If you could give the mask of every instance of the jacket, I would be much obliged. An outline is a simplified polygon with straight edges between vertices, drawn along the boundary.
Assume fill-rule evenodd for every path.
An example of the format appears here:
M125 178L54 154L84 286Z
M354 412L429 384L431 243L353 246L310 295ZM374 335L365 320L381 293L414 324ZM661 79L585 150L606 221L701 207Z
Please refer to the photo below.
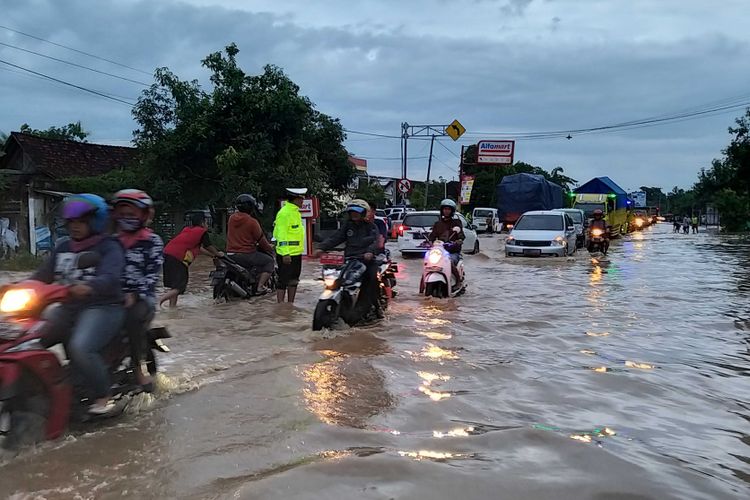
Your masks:
M320 246L320 250L327 251L346 241L345 252L345 257L362 257L365 253L377 254L377 243L378 229L372 222L362 221L356 223L348 219L334 234L323 242Z
M86 284L94 290L90 296L75 301L72 305L83 306L122 304L124 299L121 287L121 279L125 265L124 250L120 242L112 236L106 236L84 252L74 252L71 247L71 240L67 238L59 242L49 257L36 272L32 275L31 279L50 284L55 283L67 285ZM83 253L92 252L98 254L99 259L95 266L81 269L78 265L78 257Z
M283 256L291 256L302 255L304 244L304 228L302 218L298 207L293 203L286 201L277 214L274 225L273 237L276 241L276 254Z
M460 240L462 243L465 238L465 235L463 231L463 226L460 220L456 218L454 218L447 220L441 217L433 226L431 233L428 236L428 240L431 242L438 240L451 244L446 245L446 250L450 253L460 253L461 251L462 244L454 243ZM459 231L457 235L453 236L455 234L453 230L454 227L458 227Z

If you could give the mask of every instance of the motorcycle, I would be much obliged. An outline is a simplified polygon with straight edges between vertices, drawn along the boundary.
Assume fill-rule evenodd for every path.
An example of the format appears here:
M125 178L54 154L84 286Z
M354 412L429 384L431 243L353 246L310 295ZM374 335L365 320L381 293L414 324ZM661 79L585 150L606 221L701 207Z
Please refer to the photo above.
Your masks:
M68 286L28 280L0 289L0 365L0 447L11 451L45 440L57 439L67 428L72 421L86 421L111 417L122 413L133 395L144 390L137 382L130 357L130 349L126 335L117 336L102 352L110 370L110 376L113 383L111 392L116 403L114 411L103 416L92 416L86 412L91 399L81 384L76 383L77 374L72 371L70 364L64 366L56 354L42 345L41 338L52 309L58 307L68 299ZM162 340L171 337L165 328L151 328L147 334L149 348L145 361L149 374L154 375L158 372L155 351L170 352Z
M320 297L314 313L312 329L316 331L332 327L341 317L348 325L353 326L363 320L371 311L362 307L359 301L362 283L366 270L366 266L359 258L345 258L341 255L326 254L321 257L322 271L322 276L325 288ZM379 287L378 299L382 312L386 309L391 298L395 296L396 276L399 267L384 255L376 257L376 262L379 267L377 277Z
M227 302L233 298L239 298L244 299L259 295L258 290L258 273L256 268L247 269L228 256L214 258L215 270L210 272L211 284L213 292L213 298L218 301L223 300ZM267 283L268 289L273 292L276 288L278 280L278 275L275 268Z
M604 255L606 255L608 250L609 244L605 237L605 230L598 228L589 229L589 240L588 244L587 249L590 253L600 252Z
M456 267L459 278L457 279L452 270L452 264L448 252L445 248L445 243L437 239L425 254L423 266L423 272L420 284L420 293L427 297L444 298L460 296L465 292L466 288L463 259L460 259Z

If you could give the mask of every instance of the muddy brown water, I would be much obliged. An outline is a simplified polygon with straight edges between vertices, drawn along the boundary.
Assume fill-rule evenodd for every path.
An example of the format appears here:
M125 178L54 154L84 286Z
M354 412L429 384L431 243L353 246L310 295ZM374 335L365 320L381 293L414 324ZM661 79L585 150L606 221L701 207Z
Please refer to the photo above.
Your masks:
M400 259L399 294L382 324L321 334L310 331L312 311L321 288L317 264L308 262L296 307L278 307L270 297L252 302L213 305L207 285L207 261L193 266L191 288L176 311L161 311L156 321L172 331L172 354L161 357L164 372L157 397L136 399L126 415L98 425L72 430L63 438L0 460L0 498L82 498L485 499L579 499L750 498L750 242L736 237L671 234L671 227L659 225L614 242L608 261L595 263L582 251L574 259L505 259L499 237L481 237L482 253L465 258L470 287L465 297L447 301L424 300L415 295L422 261ZM0 281L18 277L5 273Z

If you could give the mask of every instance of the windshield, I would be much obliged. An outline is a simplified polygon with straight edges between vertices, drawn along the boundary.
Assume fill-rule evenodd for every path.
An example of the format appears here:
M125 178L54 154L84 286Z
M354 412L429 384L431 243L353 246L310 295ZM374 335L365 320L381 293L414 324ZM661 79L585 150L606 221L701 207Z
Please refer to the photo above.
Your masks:
M514 230L563 230L563 217L560 215L523 215L515 225Z
M403 225L410 227L427 227L431 228L438 220L438 214L407 214L403 221Z
M583 217L581 213L577 211L566 211L565 213L570 216L571 219L577 224L581 224L583 221Z
M490 210L475 210L473 215L475 218L480 217L488 217L492 216L492 211Z
M578 209L583 210L586 216L587 217L591 217L594 211L598 209L604 211L606 206L602 203L576 203L574 208Z
M380 217L386 217L387 215L385 211L383 210L376 210L376 215Z

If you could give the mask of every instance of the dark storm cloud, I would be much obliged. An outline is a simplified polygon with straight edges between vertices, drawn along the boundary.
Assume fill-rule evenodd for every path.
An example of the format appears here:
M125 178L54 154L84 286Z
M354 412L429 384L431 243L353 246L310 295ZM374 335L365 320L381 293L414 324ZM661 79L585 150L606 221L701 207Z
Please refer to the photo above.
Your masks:
M692 32L661 38L608 36L602 20L593 17L589 25L569 14L545 13L536 30L484 31L456 19L449 32L439 29L417 31L397 15L398 23L356 20L335 26L320 24L300 26L305 13L252 12L220 7L146 1L113 2L33 0L12 8L2 23L149 71L166 65L183 78L207 81L207 73L198 65L201 58L233 41L240 46L239 60L246 72L257 73L266 62L281 65L323 112L339 117L349 129L398 134L400 122L438 123L460 118L471 134L464 143L483 138L478 132L555 130L596 126L675 111L740 93L750 70L739 63L750 56L747 44L727 34ZM640 183L689 185L699 167L707 164L726 142L725 128L732 121L732 114L701 121L618 134L579 136L570 141L527 141L518 143L518 158L550 168L559 164L580 181L601 174L621 175L623 185L638 187ZM23 121L39 128L80 119L94 134L94 140L127 140L134 125L126 106L7 71L0 71L0 130L16 129ZM134 100L142 87L96 75L0 47L0 58L58 77ZM111 66L0 30L0 40L140 79L149 77ZM358 154L380 159L399 156L399 140L376 139L350 134L349 149ZM533 23L535 8L559 4L555 2L493 1L492 10L510 9L507 15ZM436 147L437 175L455 176L456 158L442 147ZM369 163L376 173L398 174L398 161L374 160ZM426 143L417 141L409 147L414 156L426 156ZM422 174L426 161L414 160L412 172ZM457 144L445 143L455 153Z

